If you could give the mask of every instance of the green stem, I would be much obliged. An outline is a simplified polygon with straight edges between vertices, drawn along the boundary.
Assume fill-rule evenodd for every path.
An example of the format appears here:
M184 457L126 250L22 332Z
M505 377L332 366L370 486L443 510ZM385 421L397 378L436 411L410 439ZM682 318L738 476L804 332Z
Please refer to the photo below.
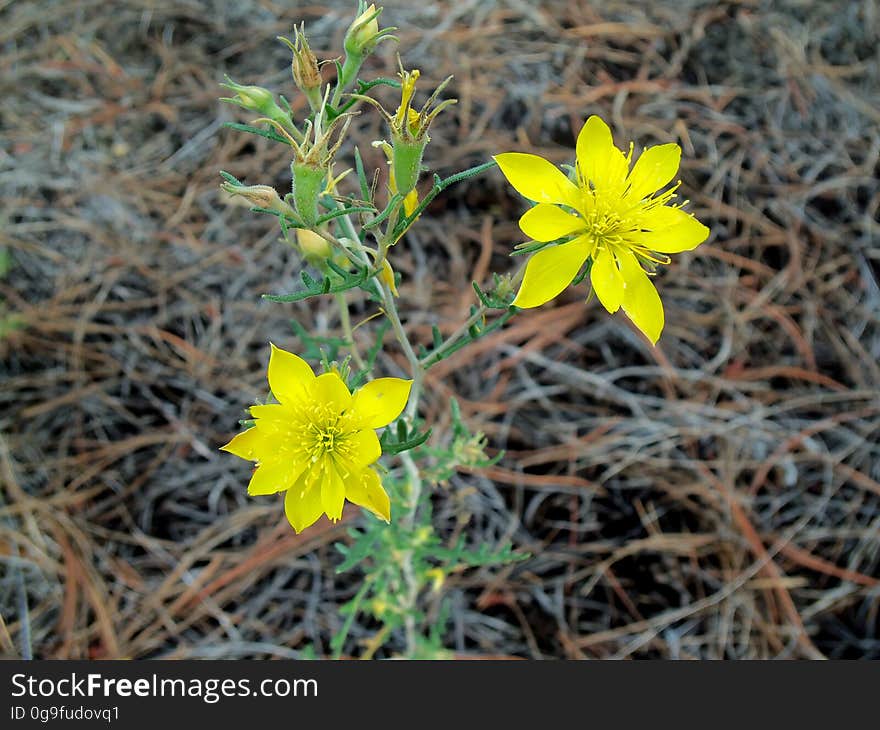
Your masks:
M340 103L342 95L347 87L351 85L355 80L362 64L364 59L363 56L346 55L340 74L337 78L337 82L332 96L331 105L334 109L338 107Z
M496 162L492 160L441 180L438 175L434 176L435 184L420 202L411 215L405 217L399 224L391 237L390 245L396 242L427 207L439 193L454 183L476 176L496 166Z
M383 311L407 360L412 381L409 399L403 417L411 427L417 419L427 365L419 359L407 335L399 314L394 296L388 283L378 277L377 281ZM438 193L453 183L484 172L497 164L493 161L441 180L435 176L435 185L411 216L401 217L400 212L402 202L389 201L388 221L382 234L377 236L378 248L376 266L381 266L388 249L392 246ZM406 585L401 601L408 657L415 656L418 646L418 628L414 617L421 586L414 570L414 548L410 546L403 550L400 563L402 575ZM400 519L401 528L410 532L414 530L422 496L423 480L418 465L408 452L401 452L400 457L407 479L407 498L404 515ZM341 214L337 219L356 251L345 248L369 264L369 258L349 216ZM486 309L482 304L479 310L440 347L450 348L467 333L469 328L485 315ZM344 75L338 82L334 101L340 94L346 80ZM340 307L345 309L345 302L341 299Z
M477 310L454 332L436 349L429 353L420 363L423 368L427 369L443 359L445 354L463 337L467 335L469 330L473 325L482 320L488 311L488 308L481 304Z
M342 628L339 633L334 639L337 644L333 654L333 659L339 659L347 636L356 617L361 603L366 595L375 578L367 577L352 600L352 609L345 621Z
M442 360L449 351L453 349L458 342L468 334L471 327L482 320L490 310L487 306L481 303L478 309L455 331L435 349L423 358L420 362L421 367L426 370ZM522 265L512 277L511 282L514 286L519 283L524 275L526 265Z
M350 352L355 363L359 370L367 370L366 365L359 352L352 328L350 314L345 294L341 292L335 295L340 313L340 321L344 335L349 345Z

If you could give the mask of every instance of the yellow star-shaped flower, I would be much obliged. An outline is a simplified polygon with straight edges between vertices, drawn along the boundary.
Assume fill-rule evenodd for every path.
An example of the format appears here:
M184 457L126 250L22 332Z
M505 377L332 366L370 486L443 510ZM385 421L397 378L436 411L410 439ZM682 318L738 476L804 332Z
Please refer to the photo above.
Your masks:
M398 417L406 405L412 381L395 378L379 378L368 383L352 394L337 372L329 372L316 376L307 363L296 355L272 345L267 379L272 392L279 403L253 406L250 411L255 420L254 426L236 436L221 449L241 458L258 462L248 487L250 495L266 495L286 491L285 510L287 518L297 532L304 530L325 514L334 521L341 517L345 499L366 508L386 521L390 521L390 501L377 472L371 466L381 457L381 447L375 429L386 426Z
M681 148L675 144L663 144L647 148L632 166L632 144L627 155L614 145L610 129L598 116L590 116L577 137L575 182L549 161L537 156L523 153L504 153L494 158L511 185L525 197L537 203L518 221L522 232L537 242L565 241L542 249L530 257L520 290L512 304L524 308L538 307L557 296L574 280L585 263L591 260L590 279L597 298L611 314L622 308L635 325L655 344L664 326L663 304L645 269L671 262L667 255L693 249L708 238L709 229L672 202L678 185L660 193L672 180L679 167Z

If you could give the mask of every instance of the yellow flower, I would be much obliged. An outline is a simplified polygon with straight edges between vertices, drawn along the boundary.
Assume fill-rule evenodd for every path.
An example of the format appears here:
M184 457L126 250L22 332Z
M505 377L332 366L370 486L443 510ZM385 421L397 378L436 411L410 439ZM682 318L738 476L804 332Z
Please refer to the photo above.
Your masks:
M710 230L672 201L678 184L663 192L658 192L671 182L679 167L681 148L675 144L663 144L647 148L631 168L632 144L627 156L614 145L609 127L597 116L591 116L580 131L576 145L576 183L546 159L531 154L505 153L494 158L511 185L525 197L538 203L521 217L519 224L523 232L537 242L566 241L537 251L528 262L521 288L512 304L524 308L538 307L557 296L573 281L586 261L591 260L590 279L597 297L611 314L621 307L634 324L655 344L664 326L663 304L645 268L652 272L656 264L669 264L668 254L692 250L706 239Z
M243 458L259 462L247 487L250 495L266 495L286 491L285 512L290 523L298 533L310 526L325 513L333 521L340 519L345 499L366 508L386 521L390 521L390 500L372 466L381 457L381 446L374 430L386 426L401 414L409 395L411 381L395 378L382 378L371 381L352 394L336 371L316 376L307 363L296 355L271 345L268 380L272 393L280 403L254 406L249 410L255 421L254 426L236 436L221 449Z

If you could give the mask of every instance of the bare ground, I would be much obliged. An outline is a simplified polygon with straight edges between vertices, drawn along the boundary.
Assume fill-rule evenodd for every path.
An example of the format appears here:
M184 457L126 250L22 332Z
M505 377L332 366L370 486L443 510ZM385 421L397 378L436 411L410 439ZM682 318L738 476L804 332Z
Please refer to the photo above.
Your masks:
M621 315L611 317L576 289L432 370L425 415L443 425L450 395L505 458L491 470L458 474L436 496L436 523L445 536L463 528L477 542L511 541L534 556L512 568L453 575L441 595L454 607L445 644L461 655L537 657L880 657L880 304L878 231L880 131L880 8L875 1L776 2L448 0L430 3L387 2L383 21L399 26L403 59L434 83L453 72L458 107L438 119L426 162L443 175L483 161L498 151L524 150L566 162L585 116L597 112L612 124L618 143L677 141L683 146L682 190L713 234L696 252L679 256L658 278L669 322L658 349L650 348ZM263 394L268 339L296 349L291 318L330 334L338 327L332 306L263 303L258 294L290 290L300 264L268 220L224 203L217 189L219 168L250 182L289 186L288 159L276 144L222 128L223 121L248 118L217 102L223 74L292 93L286 48L272 39L304 19L316 49L338 49L352 3L43 0L0 3L2 233L0 435L0 649L6 657L292 657L325 652L359 576L333 572L345 525L323 524L295 537L274 500L246 498L247 465L218 452L249 403ZM471 282L508 269L522 204L496 171L448 190L395 252L409 328L427 344L432 323L452 332L467 315ZM381 163L368 143L383 136L377 115L365 114L353 136L374 167ZM383 45L370 70L394 74L394 48ZM347 649L356 656L371 627L355 624ZM394 374L403 362L390 342L382 367Z

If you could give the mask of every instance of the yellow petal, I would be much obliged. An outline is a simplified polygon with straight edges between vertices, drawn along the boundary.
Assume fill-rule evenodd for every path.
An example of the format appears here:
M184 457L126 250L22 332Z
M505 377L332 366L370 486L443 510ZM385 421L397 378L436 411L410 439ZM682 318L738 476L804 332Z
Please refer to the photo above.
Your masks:
M350 458L352 462L356 467L361 468L368 466L378 460L381 455L381 446L374 430L370 428L365 429L354 433L347 437L346 442L351 447L351 454Z
M543 249L532 256L527 264L523 282L517 295L512 304L522 308L531 308L539 306L554 298L571 283L589 255L590 245L589 240L582 236L568 243Z
M404 214L408 217L415 211L419 204L419 199L417 190L413 188L405 197L403 202Z
M625 179L628 169L628 162L623 152L614 145L611 131L606 123L600 118L594 115L586 121L577 138L576 151L578 166L582 176L593 183L595 189L606 190L620 186Z
M295 402L304 398L307 386L315 379L313 371L303 359L270 343L271 351L270 360L268 368L268 381L272 392L280 402Z
M272 403L272 404L253 405L249 409L250 413L254 418L263 420L267 423L287 420L290 416L291 410L284 405Z
M519 224L522 231L529 237L536 241L543 242L552 241L580 230L585 227L584 221L578 217L570 214L555 205L540 203L527 211L520 219Z
M286 516L289 522L297 532L301 532L316 522L324 512L322 504L320 484L309 486L307 480L303 477L296 482L287 492L284 503Z
M331 520L335 521L341 518L345 497L345 485L339 473L334 465L327 463L324 468L323 480L320 486L320 492L322 508L323 510Z
M629 252L623 252L618 258L625 283L622 307L627 315L638 328L648 337L652 344L656 344L664 325L664 314L662 302L654 285L633 254Z
M263 462L273 461L277 455L287 446L287 440L284 432L285 428L282 421L270 421L258 419L253 426L235 437L221 449L245 459Z
M289 489L305 468L305 464L299 466L289 459L281 459L273 462L262 463L255 469L248 487L248 494L254 496L271 494Z
M368 468L358 475L350 480L346 487L346 496L351 502L367 509L385 521L390 523L390 500L382 485L379 477L374 470Z
M380 428L386 426L398 417L406 406L412 384L411 380L390 377L376 379L367 383L354 394L352 409L361 420L362 428Z
M261 440L261 435L253 426L237 435L220 449L244 459L255 461L259 459L255 454Z
M671 143L649 147L643 151L630 172L628 179L630 186L626 194L627 199L638 201L662 188L672 180L679 168L681 153L681 148L676 144Z
M590 273L591 282L596 295L607 311L614 314L620 307L624 293L624 280L612 254L606 246L598 251L594 257Z
M395 297L399 297L399 293L396 285L394 272L387 258L383 260L382 270L379 275L383 282L387 285L389 289Z
M650 230L636 234L635 241L654 251L662 253L677 253L693 249L706 240L710 232L708 228L691 215L680 209L666 206L660 206L649 211L644 218L644 226Z
M318 403L330 406L340 412L349 408L352 400L351 395L346 385L338 374L334 372L327 372L316 377L311 386L310 395Z
M577 208L580 198L580 192L577 186L567 178L561 170L548 161L538 156L524 153L504 153L493 157L510 184L524 197L538 202L563 204Z

